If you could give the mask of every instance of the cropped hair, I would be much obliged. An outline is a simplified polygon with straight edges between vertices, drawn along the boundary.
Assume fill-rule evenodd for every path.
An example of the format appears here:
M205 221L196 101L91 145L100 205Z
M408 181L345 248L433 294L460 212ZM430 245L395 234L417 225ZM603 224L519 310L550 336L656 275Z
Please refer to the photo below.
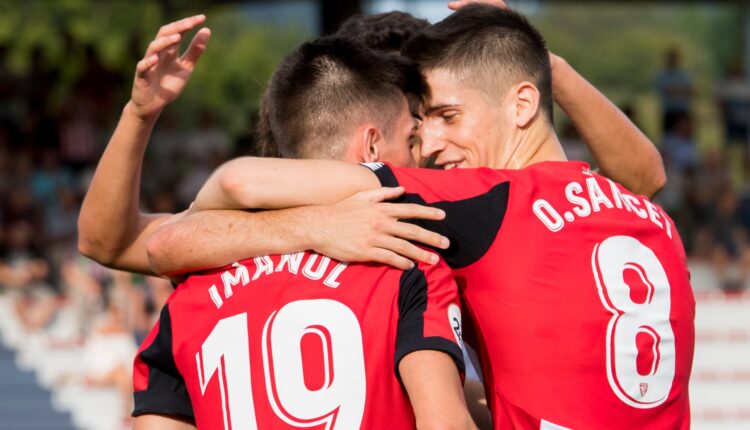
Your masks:
M351 40L335 36L328 36L305 43L284 59L271 79L263 108L267 114L267 126L279 156L291 158L318 158L337 159L343 156L357 127L367 120L373 122L387 138L393 134L393 126L402 112L405 97L415 96L423 100L428 88L416 65L411 61L399 55L377 52Z
M387 52L399 52L408 40L421 31L429 26L429 21L417 18L407 13L398 11L393 11L371 15L358 14L351 17L343 23L335 35L359 42L375 50Z
M494 98L503 90L523 81L529 81L537 87L540 93L540 108L551 124L553 120L551 70L549 56L544 38L522 15L513 11L483 4L469 4L412 38L404 48L404 54L418 63L423 72L438 69L443 69Z

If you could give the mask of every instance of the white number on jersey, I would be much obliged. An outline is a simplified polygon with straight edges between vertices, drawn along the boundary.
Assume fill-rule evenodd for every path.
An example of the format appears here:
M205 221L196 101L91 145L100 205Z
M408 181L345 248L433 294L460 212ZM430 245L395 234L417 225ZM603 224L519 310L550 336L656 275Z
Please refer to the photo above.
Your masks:
M607 375L610 386L619 399L628 405L637 408L653 408L663 403L667 398L671 389L675 372L675 347L674 336L670 322L670 285L663 266L652 250L633 237L627 236L612 236L596 245L592 254L592 267L602 305L613 315L608 324L606 344Z
M366 385L363 345L360 325L354 313L346 306L334 300L318 299L291 302L272 314L265 323L262 339L263 360L266 392L275 414L287 424L300 428L323 425L327 428L354 429L359 428L364 414ZM214 373L218 374L225 430L257 429L250 375L249 339L246 312L219 321L203 343L201 352L196 354L197 370L203 394ZM302 338L308 335L318 336L323 347L324 383L319 390L310 390L305 383L301 346Z

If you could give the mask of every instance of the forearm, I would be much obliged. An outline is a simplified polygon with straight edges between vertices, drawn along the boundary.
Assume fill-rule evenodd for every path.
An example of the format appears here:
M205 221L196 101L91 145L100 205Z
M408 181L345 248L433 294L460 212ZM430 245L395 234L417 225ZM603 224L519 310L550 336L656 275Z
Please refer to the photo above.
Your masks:
M666 184L666 177L661 157L653 143L608 99L576 71L562 58L551 55L553 71L553 91L554 99L567 115L582 137L603 174L620 183L631 191L652 197Z
M361 191L378 188L380 184L375 175L366 168L353 163L327 160L297 160L266 158L243 157L227 162L214 173L201 190L196 199L194 210L221 209L277 209L318 204L332 204Z
M316 218L316 207L302 207L287 210L256 212L248 212L233 210L214 210L198 212L187 215L173 222L165 223L150 236L146 246L153 271L158 274L166 276L178 276L188 273L227 265L239 260L264 255L295 252L314 248L310 235L309 220Z
M147 270L148 266L144 247L141 260L122 264L121 258L138 239L141 232L149 227L150 223L164 218L158 216L149 216L141 213L139 209L140 199L140 182L143 158L149 137L154 126L156 118L144 120L134 114L130 102L124 109L118 124L99 163L83 202L79 218L79 248L82 253L103 264L123 269L139 271ZM125 267L131 264L137 267Z

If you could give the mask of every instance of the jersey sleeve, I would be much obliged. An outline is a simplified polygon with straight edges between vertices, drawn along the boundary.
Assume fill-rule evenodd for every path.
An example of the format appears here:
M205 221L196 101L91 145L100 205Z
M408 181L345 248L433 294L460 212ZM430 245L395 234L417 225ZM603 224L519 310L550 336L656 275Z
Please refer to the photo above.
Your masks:
M400 280L398 303L399 312L395 356L395 365L396 375L400 378L398 367L401 359L410 353L421 350L436 350L448 354L455 362L460 374L463 376L465 368L463 356L461 332L461 314L457 286L452 277L450 268L441 260L437 265L427 265L419 264L412 269L404 272Z
M438 207L446 212L446 218L441 221L411 220L413 223L447 237L452 242L448 250L437 249L451 268L461 268L476 262L490 249L503 223L509 200L510 180L493 169L452 169L447 171L426 169L394 168L387 164L365 165L372 170L378 178L383 187L403 186L406 192L398 201Z
M175 362L172 347L172 331L168 302L162 310L158 321L141 346L135 359L133 379L134 389L134 409L131 415L135 417L146 414L157 414L175 417L195 423L195 419L193 410L184 379L178 370Z

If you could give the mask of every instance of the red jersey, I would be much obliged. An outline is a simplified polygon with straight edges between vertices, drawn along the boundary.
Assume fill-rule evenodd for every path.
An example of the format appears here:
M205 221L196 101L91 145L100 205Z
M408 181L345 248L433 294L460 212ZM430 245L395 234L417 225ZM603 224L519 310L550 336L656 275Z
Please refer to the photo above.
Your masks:
M451 238L451 247L442 254L452 267L464 301L465 339L470 345L474 341L481 357L490 408L497 429L634 429L689 429L688 385L694 350L694 302L684 250L672 220L660 207L591 171L586 164L575 162L544 162L519 170L461 169L442 171L371 166L384 186L404 186L406 201L432 205L446 210L446 220L425 225Z
M201 429L335 429L380 428L385 420L392 429L412 429L416 425L410 403L398 380L398 363L407 353L428 348L448 353L463 372L463 361L460 343L460 313L457 288L446 265L419 265L406 272L382 266L341 263L311 252L246 259L231 266L190 276L169 298L156 325L139 350L134 366L135 416L154 413L191 420Z

